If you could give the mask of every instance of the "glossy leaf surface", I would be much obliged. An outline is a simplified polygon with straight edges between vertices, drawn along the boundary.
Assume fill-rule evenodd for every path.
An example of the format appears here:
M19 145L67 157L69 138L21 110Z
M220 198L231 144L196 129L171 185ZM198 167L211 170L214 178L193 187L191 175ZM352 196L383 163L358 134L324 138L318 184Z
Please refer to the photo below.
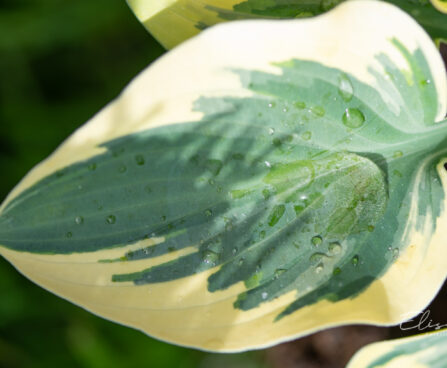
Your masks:
M199 0L166 0L162 1L146 0L127 0L129 5L135 13L138 18L153 35L167 48L171 48L212 25L227 21L249 19L284 19L307 18L327 12L345 0ZM445 0L422 0L418 1L408 0L386 0L390 3L396 5L416 19L419 24L427 31L436 42L447 41L447 6ZM380 16L375 20L380 23Z

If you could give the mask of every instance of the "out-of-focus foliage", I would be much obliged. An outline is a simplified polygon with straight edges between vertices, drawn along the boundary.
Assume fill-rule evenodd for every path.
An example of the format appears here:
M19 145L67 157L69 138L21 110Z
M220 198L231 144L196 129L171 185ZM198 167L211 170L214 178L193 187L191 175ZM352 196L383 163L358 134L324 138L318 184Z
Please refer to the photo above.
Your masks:
M53 151L61 141L119 93L132 77L163 52L162 47L151 38L132 15L124 0L79 0L75 1L57 0L0 0L0 168L1 172L0 193L1 200L26 172ZM32 284L19 274L4 260L0 257L0 367L66 367L219 367L244 368L265 367L260 361L261 353L222 355L207 354L166 344L152 339L136 331L100 319Z

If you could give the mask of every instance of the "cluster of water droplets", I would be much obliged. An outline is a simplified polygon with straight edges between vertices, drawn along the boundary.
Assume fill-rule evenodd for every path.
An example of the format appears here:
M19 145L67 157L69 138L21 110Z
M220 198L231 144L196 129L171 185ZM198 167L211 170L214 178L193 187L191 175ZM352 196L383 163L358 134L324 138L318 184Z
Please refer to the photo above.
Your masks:
M104 217L104 224L112 225L116 223L117 219L116 215L112 214L108 214L108 215ZM142 154L138 154L134 156L134 160L136 167L145 165L145 159ZM87 170L92 173L97 171L98 167L97 163L92 162L87 165ZM84 224L85 220L83 216L79 215L74 218L74 223L79 226ZM117 166L118 173L122 174L127 172L127 166L122 163ZM112 152L112 157L116 158L120 156L124 151L123 147L120 151L116 151ZM74 235L73 231L69 231L65 233L65 237L69 239L73 237ZM147 185L143 188L147 193L151 193L152 191L151 187ZM59 178L65 175L64 171L59 171L55 174ZM78 185L78 189L82 191L84 189L83 185ZM102 210L103 206L98 204L95 200L98 206L98 209Z

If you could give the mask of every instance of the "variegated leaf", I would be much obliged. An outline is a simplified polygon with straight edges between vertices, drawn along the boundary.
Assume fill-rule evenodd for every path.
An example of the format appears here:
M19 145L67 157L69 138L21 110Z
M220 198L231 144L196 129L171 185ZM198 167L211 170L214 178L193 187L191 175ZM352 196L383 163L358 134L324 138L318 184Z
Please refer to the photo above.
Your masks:
M4 202L0 210L0 253L36 283L102 316L139 329L158 338L179 344L211 350L233 351L266 346L330 326L355 322L386 324L400 322L406 312L421 309L433 298L446 276L447 269L444 196L447 129L446 121L447 85L443 62L429 36L406 14L390 4L371 1L346 2L324 16L306 20L233 22L207 31L171 52L143 72L116 100L66 140L55 153L29 173Z

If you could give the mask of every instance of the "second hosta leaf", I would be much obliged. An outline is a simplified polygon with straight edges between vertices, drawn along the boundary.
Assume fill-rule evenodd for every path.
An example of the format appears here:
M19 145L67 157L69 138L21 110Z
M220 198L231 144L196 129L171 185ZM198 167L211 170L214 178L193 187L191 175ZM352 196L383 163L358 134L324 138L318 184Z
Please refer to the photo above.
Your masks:
M0 252L28 277L45 287L105 317L133 326L157 337L180 344L215 350L231 351L264 346L330 325L353 322L389 323L399 321L408 310L421 308L433 297L445 277L441 221L446 221L444 211L443 166L447 151L447 124L438 121L445 117L447 84L440 56L427 35L408 16L390 5L367 1L344 4L326 16L312 20L289 22L250 22L228 25L206 33L163 58L140 76L120 98L72 136L53 155L30 173L5 201L0 212ZM378 30L370 14L382 15L382 29ZM304 32L312 36L312 40L296 37Z
M128 4L145 27L167 48L171 48L198 33L202 30L219 23L227 21L249 19L285 19L306 18L319 15L328 11L345 0L199 0L156 0L127 0ZM419 23L431 36L434 40L447 42L447 6L445 0L422 0L418 1L410 0L385 0L399 7L416 19Z
M399 339L380 342L371 344L366 346L356 353L349 363L347 368L394 368L407 367L442 368L446 366L447 362L447 340L446 329L442 330ZM427 321L412 321L415 325L411 329L423 330L429 327L421 325ZM424 314L428 317L430 312L424 312L420 318L424 318ZM439 330L441 325L437 324L435 330ZM429 326L432 322L430 319Z

